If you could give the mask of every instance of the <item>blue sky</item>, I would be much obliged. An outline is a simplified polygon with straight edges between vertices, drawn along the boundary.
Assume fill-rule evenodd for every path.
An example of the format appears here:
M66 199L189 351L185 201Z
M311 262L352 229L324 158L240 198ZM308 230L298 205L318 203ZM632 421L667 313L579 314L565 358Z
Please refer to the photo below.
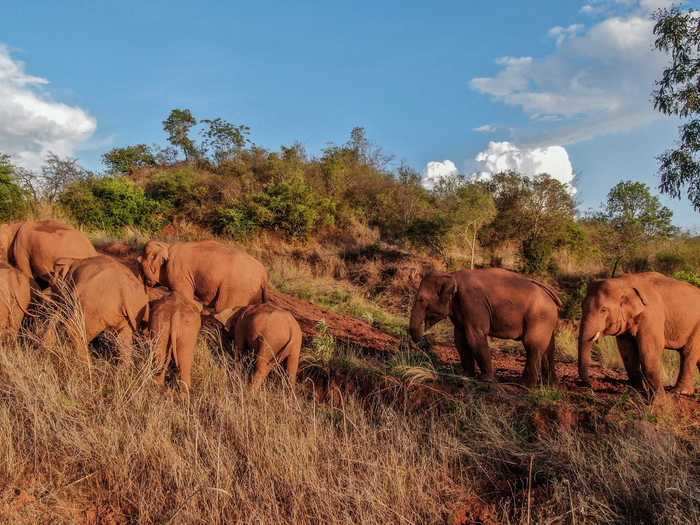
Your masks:
M598 207L610 187L621 179L636 179L657 186L655 157L674 142L676 122L653 114L649 101L653 82L665 59L651 50L650 11L671 2L663 0L637 0L445 2L196 2L174 1L66 2L5 0L0 29L0 101L0 150L8 151L31 168L48 149L77 156L89 167L99 168L99 154L114 146L165 141L160 123L173 107L188 107L201 118L220 117L252 127L252 140L271 149L300 140L314 154L330 142L343 143L353 126L364 126L372 142L421 171L432 161L431 175L438 176L455 168L464 173L487 172L505 166L528 171L550 168L559 179L568 180L572 167L578 173L577 192L581 210ZM673 208L677 225L699 228L700 216L683 201L663 200Z

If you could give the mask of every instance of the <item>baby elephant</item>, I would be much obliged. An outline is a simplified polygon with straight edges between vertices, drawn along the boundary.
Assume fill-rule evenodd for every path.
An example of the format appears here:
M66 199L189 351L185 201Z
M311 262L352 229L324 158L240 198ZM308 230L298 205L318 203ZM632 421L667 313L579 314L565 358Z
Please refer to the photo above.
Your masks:
M215 316L226 328L229 333L233 335L236 352L240 353L249 350L255 351L256 359L255 371L250 382L251 389L255 390L259 389L274 365L285 361L290 384L294 386L297 374L302 343L302 334L299 324L290 312L265 303L242 308L234 312L227 310Z
M155 350L158 373L155 381L162 386L165 382L165 376L171 360L173 358L178 370L179 379L189 392L191 385L191 372L194 354L201 325L201 318L202 306L198 303L191 301L177 292L173 292L151 303L149 326L151 336L156 338Z

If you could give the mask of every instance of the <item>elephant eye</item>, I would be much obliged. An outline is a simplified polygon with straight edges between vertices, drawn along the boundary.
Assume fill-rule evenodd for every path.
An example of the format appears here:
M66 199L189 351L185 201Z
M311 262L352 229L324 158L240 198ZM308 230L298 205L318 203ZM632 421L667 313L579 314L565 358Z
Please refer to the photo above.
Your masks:
M606 312L608 310L606 306L605 308L604 306L600 308L601 313L602 312Z

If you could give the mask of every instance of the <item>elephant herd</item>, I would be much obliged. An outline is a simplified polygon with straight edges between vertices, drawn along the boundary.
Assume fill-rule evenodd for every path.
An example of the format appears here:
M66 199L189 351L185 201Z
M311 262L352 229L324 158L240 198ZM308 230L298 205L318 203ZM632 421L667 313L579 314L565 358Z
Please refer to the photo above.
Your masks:
M0 224L0 331L16 336L33 302L76 300L82 313L81 330L67 334L90 360L88 344L105 330L114 333L121 363L127 367L132 360L134 334L143 330L152 337L156 367L156 382L163 385L171 363L177 370L179 381L190 390L193 355L204 316L214 316L233 341L236 352L253 351L256 365L250 386L258 389L276 363L285 363L290 383L295 384L302 343L301 328L291 313L268 303L268 273L260 262L242 250L214 241L165 243L153 240L147 243L134 268L113 257L99 254L84 234L56 220L45 220ZM410 315L409 331L413 341L421 342L425 330L446 317L451 320L464 375L475 376L478 369L483 380L494 381L488 336L522 341L527 355L522 379L527 386L556 382L554 340L562 304L556 292L545 284L515 272L494 268L426 274L420 283ZM591 282L585 297L579 335L579 377L587 385L593 344L603 335L615 336L631 385L656 396L664 393L662 355L665 348L680 351L681 369L673 392L693 395L695 370L700 368L700 288L650 271ZM44 343L49 345L56 323L55 316L47 321Z
M79 330L66 330L77 348L83 348L89 361L88 344L104 331L114 332L121 365L128 366L132 360L134 334L143 329L153 338L157 369L156 382L163 384L170 364L176 364L180 382L189 390L193 357L204 314L213 316L222 323L225 333L235 340L238 353L248 350L255 352L255 370L251 379L253 389L260 386L276 363L286 361L290 384L295 382L302 341L299 325L290 313L266 303L268 280L267 272L261 263L243 251L215 241L186 242L170 244L156 241L148 242L138 260L138 268L132 268L113 257L99 254L84 234L58 221L44 220L4 224L0 228L0 306L0 328L5 334L16 335L32 301L77 302L82 313ZM44 331L44 344L49 345L56 332L57 316L51 316Z
M522 378L527 385L556 381L554 362L554 339L558 321L558 311L562 304L556 293L546 285L522 275L501 269L479 269L426 275L421 281L411 313L410 333L415 342L422 339L424 330L448 316L454 327L454 338L465 376L475 376L477 364L483 380L493 380L494 374L488 343L488 336L522 341L526 351L526 363ZM666 348L680 352L680 371L673 392L688 395L695 394L695 370L700 368L700 289L690 284L653 272L644 272L590 282L582 307L582 318L579 331L579 377L584 384L589 385L589 369L593 344L603 335L615 336L631 385L653 396L664 394L662 354Z

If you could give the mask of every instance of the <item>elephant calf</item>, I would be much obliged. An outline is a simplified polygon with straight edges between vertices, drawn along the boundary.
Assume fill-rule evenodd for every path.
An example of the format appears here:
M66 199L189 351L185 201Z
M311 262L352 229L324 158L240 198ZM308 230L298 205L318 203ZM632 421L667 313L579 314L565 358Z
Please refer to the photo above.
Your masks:
M527 356L523 377L525 384L532 386L545 379L553 383L556 379L554 365L554 336L558 323L558 310L562 304L555 292L545 285L525 276L502 269L488 269L466 270L450 273L432 273L425 276L421 281L411 313L410 334L414 341L421 340L423 331L448 316L453 323L455 344L460 355L464 374L468 376L475 376L475 360L479 367L483 378L489 381L495 379L487 336L505 339L522 340Z
M57 260L50 280L52 288L60 294L66 291L73 293L82 309L85 333L84 342L88 344L105 330L112 330L116 333L121 363L128 366L132 360L134 332L140 329L141 322L148 320L148 298L143 282L125 265L108 256L96 256L83 259L63 258ZM78 347L84 343L75 332L69 334ZM85 347L86 359L89 359L88 349ZM62 283L70 286L67 291Z
M201 325L201 317L202 307L199 303L189 300L176 291L151 303L150 310L149 329L151 336L155 338L155 349L158 372L156 382L162 386L165 382L165 376L171 360L175 362L180 380L185 386L188 392L191 388L191 372L194 354Z
M0 332L9 335L17 335L24 317L28 310L32 294L32 283L31 279L15 268L4 263L0 263Z
M215 316L226 328L229 333L233 334L236 353L241 353L250 350L255 352L256 360L255 370L249 384L253 390L259 389L274 365L285 361L290 384L295 385L299 363L302 343L302 332L298 323L291 313L266 303L249 306L236 311L230 310L225 311Z

